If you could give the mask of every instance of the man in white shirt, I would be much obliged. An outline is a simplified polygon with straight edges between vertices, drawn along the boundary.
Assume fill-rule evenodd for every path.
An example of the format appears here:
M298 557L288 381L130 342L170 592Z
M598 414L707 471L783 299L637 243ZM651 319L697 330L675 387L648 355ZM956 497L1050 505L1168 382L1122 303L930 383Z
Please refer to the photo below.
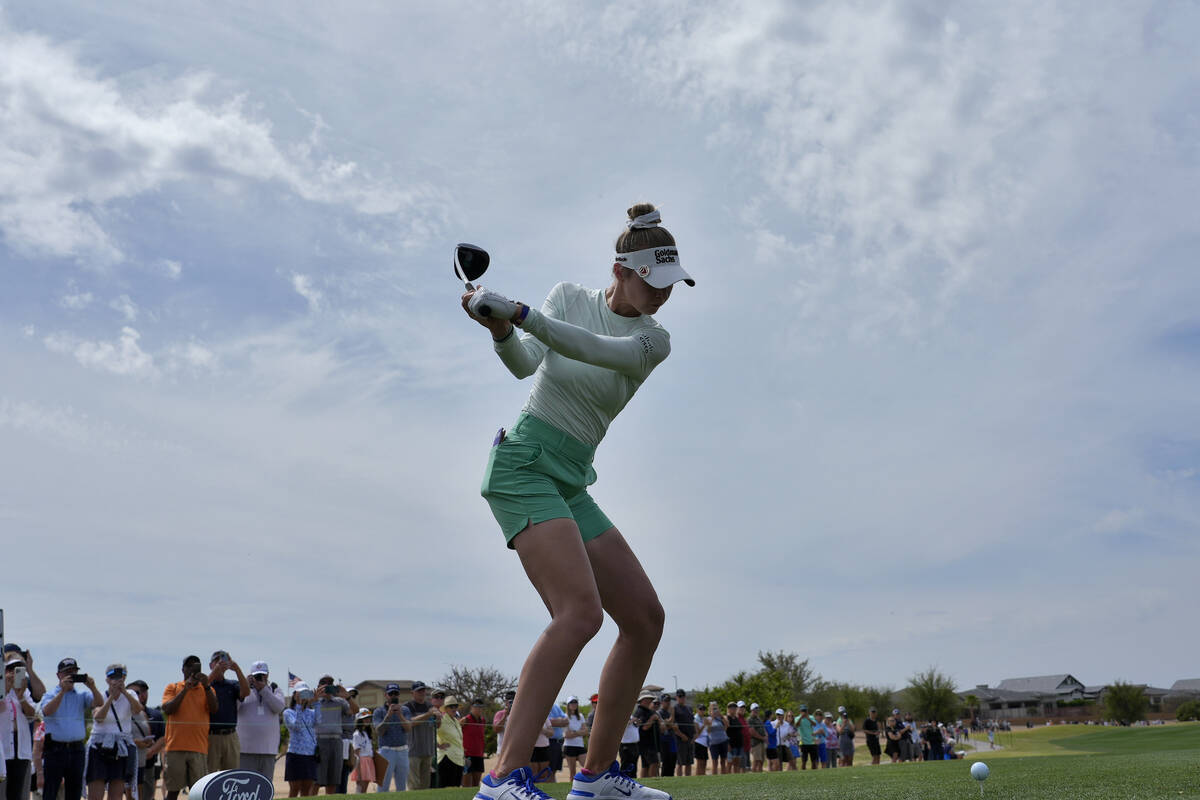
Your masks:
M280 736L280 716L285 703L282 691L269 683L269 669L266 661L255 661L252 666L248 678L250 690L247 696L241 699L238 706L237 732L240 747L239 768L254 771L273 781L275 763L279 752Z

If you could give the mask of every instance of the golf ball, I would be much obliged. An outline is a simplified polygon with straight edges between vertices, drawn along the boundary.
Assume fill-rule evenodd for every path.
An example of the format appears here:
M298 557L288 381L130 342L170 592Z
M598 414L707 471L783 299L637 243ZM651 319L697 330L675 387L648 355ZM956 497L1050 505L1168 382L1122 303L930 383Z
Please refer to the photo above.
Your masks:
M983 762L976 762L971 766L970 771L971 777L978 781L986 780L990 772L989 767Z

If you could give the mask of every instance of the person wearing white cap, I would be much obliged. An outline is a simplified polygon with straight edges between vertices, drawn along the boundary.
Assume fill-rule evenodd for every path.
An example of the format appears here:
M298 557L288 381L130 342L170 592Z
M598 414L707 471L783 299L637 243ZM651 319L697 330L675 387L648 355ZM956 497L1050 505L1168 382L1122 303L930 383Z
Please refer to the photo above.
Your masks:
M285 703L283 692L269 681L269 667L265 661L254 661L248 674L249 693L238 702L237 735L240 750L239 765L241 769L256 772L272 780L280 742L280 719Z
M757 702L752 702L749 707L750 713L746 721L750 744L750 759L752 772L762 772L766 754L767 735L766 730L766 725L759 712L760 707Z
M666 800L669 795L624 776L614 760L626 721L626 710L633 705L660 640L665 615L654 588L626 540L586 491L597 478L591 461L611 422L670 351L670 335L652 316L669 300L675 282L695 283L683 269L674 236L661 225L661 214L648 202L628 208L626 228L617 239L606 289L590 289L573 283L558 283L539 310L480 287L462 294L461 305L470 317L489 330L497 356L518 379L534 375L532 391L512 430L496 435L481 488L510 548L516 550L527 575L550 611L551 621L527 657L520 678L521 691L507 720L505 739L492 772L482 780L477 798L524 800L542 797L527 766L530 752L554 700L583 647L598 633L606 612L618 626L618 636L601 675L599 692L604 701L597 710L584 765L575 776L569 797L596 800Z
M289 731L289 739L285 759L285 779L289 785L289 797L316 795L317 788L316 783L318 775L316 726L318 716L312 707L315 692L304 681L293 685L293 692L289 707L284 710L282 717Z

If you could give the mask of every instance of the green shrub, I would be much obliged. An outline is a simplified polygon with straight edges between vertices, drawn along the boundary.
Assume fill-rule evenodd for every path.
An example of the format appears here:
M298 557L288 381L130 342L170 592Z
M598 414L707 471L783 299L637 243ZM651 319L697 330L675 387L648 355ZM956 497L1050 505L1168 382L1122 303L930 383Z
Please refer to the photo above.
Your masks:
M1177 721L1192 721L1200 719L1200 700L1193 700L1181 704L1176 711L1176 717Z

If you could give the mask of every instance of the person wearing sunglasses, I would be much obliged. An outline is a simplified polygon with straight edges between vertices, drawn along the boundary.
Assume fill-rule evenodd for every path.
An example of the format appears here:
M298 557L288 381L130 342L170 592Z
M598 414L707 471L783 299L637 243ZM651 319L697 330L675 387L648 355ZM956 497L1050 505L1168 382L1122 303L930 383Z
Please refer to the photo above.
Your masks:
M256 772L272 780L280 742L280 719L285 703L283 692L269 681L269 667L265 661L254 661L248 674L249 693L238 702L237 735L239 747L239 768Z

